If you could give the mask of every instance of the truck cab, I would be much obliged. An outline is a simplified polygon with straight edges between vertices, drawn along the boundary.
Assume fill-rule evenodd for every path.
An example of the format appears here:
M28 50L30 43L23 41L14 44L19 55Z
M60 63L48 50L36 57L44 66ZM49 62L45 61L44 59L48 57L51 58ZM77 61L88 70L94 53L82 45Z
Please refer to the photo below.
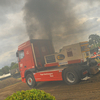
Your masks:
M44 60L44 56L49 54L53 54L54 53L54 49L52 45L52 42L49 40L38 40L32 39L28 41L20 45L19 45L17 53L19 65L19 69L21 73L20 73L23 80L25 77L26 73L40 71L38 70L43 70L44 68L45 61Z

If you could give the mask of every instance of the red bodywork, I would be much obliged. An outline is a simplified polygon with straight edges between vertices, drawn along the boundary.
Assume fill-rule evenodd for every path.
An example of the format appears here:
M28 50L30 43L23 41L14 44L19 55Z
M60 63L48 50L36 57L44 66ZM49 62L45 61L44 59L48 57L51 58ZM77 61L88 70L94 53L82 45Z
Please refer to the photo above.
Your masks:
M62 70L53 70L51 71L46 71L42 72L34 73L35 80L36 82L45 81L58 81L63 80L62 77Z
M63 80L62 77L62 72L63 68L62 70L56 70L46 71L34 73L33 74L36 82L49 81L62 81ZM26 83L26 80L23 76L22 81L22 82Z
M24 43L18 47L18 51L20 51L24 50L24 58L19 60L19 69L21 73L20 73L23 80L24 77L24 72L29 69L34 68L35 68L35 64L33 55L32 50L31 44L30 41L28 41Z
M55 66L59 66L59 64L60 63L57 62L53 63L46 64L43 66L48 67Z
M25 76L25 72L32 69L36 69L37 68L39 70L43 69L45 67L44 64L45 64L44 57L46 55L52 54L54 53L54 49L52 45L52 42L49 40L30 40L22 44L18 47L18 52L23 51L24 53L24 57L21 59L19 59L19 68L21 76L23 82L26 82ZM41 77L42 81L45 79L45 82L47 79L47 82L49 78L51 82L51 79L54 80L52 77L50 79L48 75L46 76L45 74L44 78L45 77L44 79ZM39 74L40 73L36 73L35 72L34 77L36 77L36 81L37 81L37 77L40 77ZM55 73L54 75L55 78ZM52 72L54 73L56 72Z
M72 64L84 62L82 59L76 59L78 60L74 60L68 61L68 64ZM51 63L43 65L46 67L59 66L60 66L58 62L54 62L56 63Z
M68 61L68 64L79 63L83 62L83 60L81 59L76 59L78 60L74 60Z

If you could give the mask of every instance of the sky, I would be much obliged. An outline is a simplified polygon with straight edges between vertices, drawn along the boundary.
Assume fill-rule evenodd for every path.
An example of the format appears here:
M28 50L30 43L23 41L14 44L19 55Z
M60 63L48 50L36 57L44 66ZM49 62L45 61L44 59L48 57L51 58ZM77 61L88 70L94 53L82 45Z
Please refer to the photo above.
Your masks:
M10 66L11 62L17 62L16 52L20 44L30 39L31 38L35 39L46 38L52 39L56 52L64 46L83 41L88 41L88 37L92 34L96 34L100 35L100 1L98 0L19 0L0 0L0 41L1 39L0 46L0 68L1 68L7 65Z

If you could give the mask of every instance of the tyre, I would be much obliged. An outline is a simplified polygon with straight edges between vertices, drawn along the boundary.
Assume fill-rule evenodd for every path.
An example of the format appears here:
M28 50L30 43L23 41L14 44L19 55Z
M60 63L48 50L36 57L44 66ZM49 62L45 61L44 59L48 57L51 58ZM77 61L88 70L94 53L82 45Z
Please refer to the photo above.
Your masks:
M27 85L31 88L35 87L37 85L33 75L29 74L26 76L26 81Z
M73 70L69 69L65 69L63 76L63 80L64 80L66 84L71 85L78 83L80 80L77 73Z

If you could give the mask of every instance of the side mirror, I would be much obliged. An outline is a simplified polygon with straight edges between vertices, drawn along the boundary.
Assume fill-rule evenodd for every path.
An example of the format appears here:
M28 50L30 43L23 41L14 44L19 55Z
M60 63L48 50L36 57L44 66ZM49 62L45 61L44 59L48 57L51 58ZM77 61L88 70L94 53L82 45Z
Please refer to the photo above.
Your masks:
M18 50L16 53L16 57L18 57Z

